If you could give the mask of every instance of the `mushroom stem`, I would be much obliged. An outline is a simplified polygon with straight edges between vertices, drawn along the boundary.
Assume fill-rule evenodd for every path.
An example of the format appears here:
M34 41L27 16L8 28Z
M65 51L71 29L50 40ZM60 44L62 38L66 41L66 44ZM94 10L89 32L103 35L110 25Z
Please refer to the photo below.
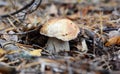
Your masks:
M69 42L67 41L63 41L56 38L51 38L53 37L49 38L47 44L47 48L46 48L50 53L54 53L62 51L70 51Z

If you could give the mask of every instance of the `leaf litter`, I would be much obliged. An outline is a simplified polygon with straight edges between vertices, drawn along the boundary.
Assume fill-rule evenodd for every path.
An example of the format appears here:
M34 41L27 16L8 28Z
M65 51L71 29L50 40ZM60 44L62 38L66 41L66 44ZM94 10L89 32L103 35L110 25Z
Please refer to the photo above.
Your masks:
M119 5L120 1L118 0L85 0L43 0L40 6L35 11L30 14L26 14L26 15L25 19L21 22L22 21L18 19L20 18L13 15L13 16L4 19L0 19L0 26L1 24L0 31L0 74L89 74L119 74L120 72L120 35L119 31L120 25L119 27L120 22L119 17L120 19L120 10ZM70 51L61 51L56 53L52 53L48 52L51 50L46 50L47 46L46 44L48 40L49 37L40 34L40 30L43 25L47 22L49 22L49 19L58 18L66 18L76 23L80 30L79 34L78 34L77 38L74 39L69 41ZM17 0L12 1L12 0L7 1L1 0L0 3L0 14L2 15L6 13L12 12L22 7L26 4L30 2L29 1ZM15 7L14 6L14 4L11 8L11 3L16 3L15 5L19 5Z

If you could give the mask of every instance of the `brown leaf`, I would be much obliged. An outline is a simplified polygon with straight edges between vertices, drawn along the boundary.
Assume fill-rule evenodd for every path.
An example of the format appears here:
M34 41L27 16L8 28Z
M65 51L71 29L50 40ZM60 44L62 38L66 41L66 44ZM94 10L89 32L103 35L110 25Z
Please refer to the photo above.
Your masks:
M6 51L0 48L0 56L1 56L6 53Z
M89 8L88 6L82 9L82 15L85 16L87 15Z
M70 19L72 20L76 20L80 18L80 14L79 13L75 13L77 14L73 14L66 17Z
M105 45L105 46L109 46L115 44L119 45L120 43L120 36L117 36L110 38L106 44Z

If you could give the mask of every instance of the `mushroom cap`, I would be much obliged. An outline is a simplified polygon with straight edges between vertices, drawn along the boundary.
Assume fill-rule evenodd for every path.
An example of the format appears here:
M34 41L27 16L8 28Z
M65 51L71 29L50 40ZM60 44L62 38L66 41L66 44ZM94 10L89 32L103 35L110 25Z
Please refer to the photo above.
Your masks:
M50 37L54 37L61 40L66 41L68 41L76 38L79 32L80 31L78 26L73 22L70 20L66 18L53 18L55 19L47 20L49 21L45 23L40 30L40 33L46 36Z

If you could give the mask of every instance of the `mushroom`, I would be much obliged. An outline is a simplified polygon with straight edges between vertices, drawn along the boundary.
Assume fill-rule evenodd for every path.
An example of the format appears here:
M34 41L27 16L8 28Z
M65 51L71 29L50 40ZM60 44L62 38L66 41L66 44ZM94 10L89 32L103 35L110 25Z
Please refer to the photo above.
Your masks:
M66 18L56 18L52 19L47 21L49 22L47 22L42 26L40 30L40 34L50 37L48 40L46 49L51 53L54 53L62 51L70 51L69 42L67 41L69 41L76 38L79 32L80 31L78 26L73 22L70 20Z

